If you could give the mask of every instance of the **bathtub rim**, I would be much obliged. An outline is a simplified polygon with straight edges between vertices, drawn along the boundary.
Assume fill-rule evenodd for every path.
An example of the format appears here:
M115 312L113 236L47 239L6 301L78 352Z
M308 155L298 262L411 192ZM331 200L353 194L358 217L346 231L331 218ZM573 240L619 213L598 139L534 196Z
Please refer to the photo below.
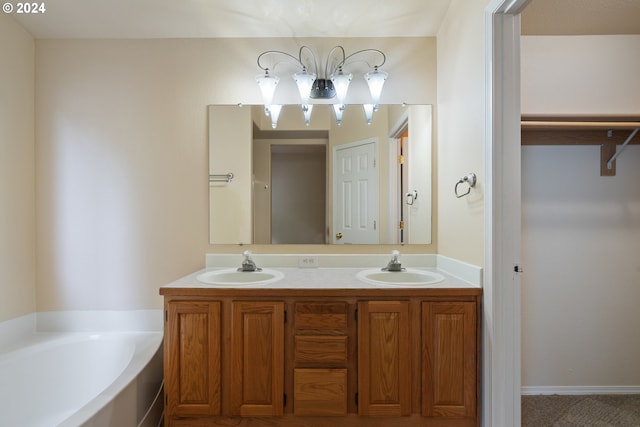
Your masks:
M124 390L131 384L152 360L158 351L162 351L163 339L161 332L134 331L132 332L120 331L114 332L103 332L104 335L136 334L136 344L134 352L130 361L120 375L96 396L82 406L67 418L57 425L57 427L76 427L84 424L109 404Z
M0 352L4 352L8 349L22 345L32 339L34 334L42 332L58 332L62 333L75 332L144 332L162 332L164 327L163 320L163 309L145 309L143 310L78 310L35 312L0 322Z
M106 334L136 334L142 342L136 344L132 358L122 372L108 386L59 424L59 427L76 427L84 424L116 398L118 394L126 389L163 349L163 309L139 310L117 311L96 310L41 312L32 313L21 317L0 322L0 356L19 351L24 348L40 344L48 345L60 339L73 339L77 337Z

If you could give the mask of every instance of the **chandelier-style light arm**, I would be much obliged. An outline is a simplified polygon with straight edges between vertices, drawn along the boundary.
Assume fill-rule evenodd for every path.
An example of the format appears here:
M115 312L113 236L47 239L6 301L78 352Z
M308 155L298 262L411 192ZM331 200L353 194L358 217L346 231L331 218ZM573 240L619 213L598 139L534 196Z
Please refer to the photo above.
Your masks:
M346 55L345 51L343 47L339 45L337 45L330 50L327 56L326 63L325 61L324 77L328 77L332 74L338 69L342 67L346 60ZM331 59L333 54L335 50L340 50L342 55L342 59L336 66L334 70L329 70L329 63Z
M310 67L304 65L304 63L302 59L302 54L305 49L308 51L313 59L313 67L314 67L312 71L317 74L319 68L318 66L318 62L313 50L307 46L305 45L304 45L300 47L298 56L298 60L301 65L302 63L303 69L305 68L309 71Z
M257 64L259 68L266 72L267 72L271 69L268 67L266 67L261 64L261 58L266 55L271 54L280 54L290 58L294 60L296 64L300 66L301 68L305 68L305 66L300 60L300 59L288 53L282 51L276 50L269 50L271 51L266 51L260 54L257 59ZM275 64L274 67L272 68L275 68Z
M362 53L371 52L378 53L381 57L381 62L376 64L371 64L367 61L365 61L369 67L375 69L381 67L385 64L386 60L386 55L381 51L377 49L370 48L357 51L345 57L344 49L340 46L336 46L342 49L343 56L343 60L336 65L336 70L344 66L350 58L351 58Z
M257 64L259 68L266 72L270 71L270 68L262 65L261 60L263 56L271 54L278 54L283 55L295 61L295 65L299 66L303 70L308 70L311 68L305 64L302 59L302 55L304 48L308 51L313 59L313 71L316 71L318 68L317 60L313 51L309 47L305 46L301 46L299 50L298 58L286 52L278 50L272 50L266 51L260 54L257 59ZM271 68L273 69L277 63Z

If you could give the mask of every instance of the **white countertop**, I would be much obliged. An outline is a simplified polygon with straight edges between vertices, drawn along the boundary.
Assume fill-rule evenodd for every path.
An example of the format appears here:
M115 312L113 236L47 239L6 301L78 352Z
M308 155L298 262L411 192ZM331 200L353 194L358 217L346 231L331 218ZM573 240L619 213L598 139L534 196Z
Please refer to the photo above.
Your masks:
M223 268L206 268L183 277L163 286L163 288L207 288L230 289L234 288L253 289L390 289L464 288L480 288L481 286L459 278L437 268L409 268L413 270L422 270L436 273L443 276L444 280L438 283L422 285L401 285L375 284L364 282L356 277L357 273L363 270L363 268L280 268L268 267L268 269L280 271L284 274L283 278L275 282L266 284L250 284L218 285L203 283L198 280L198 276L209 271L224 269L228 269L228 266Z

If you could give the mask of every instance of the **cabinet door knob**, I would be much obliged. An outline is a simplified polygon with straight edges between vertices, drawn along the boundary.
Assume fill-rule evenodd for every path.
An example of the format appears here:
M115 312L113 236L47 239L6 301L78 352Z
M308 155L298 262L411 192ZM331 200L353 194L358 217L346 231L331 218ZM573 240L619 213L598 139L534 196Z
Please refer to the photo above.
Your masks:
M340 232L338 232L337 234L336 232L336 237L337 239L341 239L343 236L344 235Z

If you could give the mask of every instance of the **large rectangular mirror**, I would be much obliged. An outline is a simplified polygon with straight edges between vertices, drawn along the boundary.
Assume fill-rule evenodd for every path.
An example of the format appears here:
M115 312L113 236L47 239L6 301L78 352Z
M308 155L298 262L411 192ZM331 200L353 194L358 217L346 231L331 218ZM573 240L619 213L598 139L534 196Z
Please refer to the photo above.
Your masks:
M316 104L313 109L310 123L306 126L300 105L284 105L274 129L270 117L265 115L263 106L209 106L209 194L210 244L431 244L432 216L432 109L430 105L380 105L368 125L362 105L348 105L344 112L341 125L337 125L332 105Z

